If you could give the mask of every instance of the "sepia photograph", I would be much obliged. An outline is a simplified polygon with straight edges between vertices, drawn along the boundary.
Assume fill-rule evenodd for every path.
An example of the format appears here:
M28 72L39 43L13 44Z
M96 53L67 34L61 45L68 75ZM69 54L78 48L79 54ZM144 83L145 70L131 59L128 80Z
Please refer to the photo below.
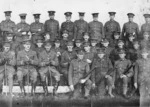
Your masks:
M1 0L0 7L0 107L150 107L150 0Z

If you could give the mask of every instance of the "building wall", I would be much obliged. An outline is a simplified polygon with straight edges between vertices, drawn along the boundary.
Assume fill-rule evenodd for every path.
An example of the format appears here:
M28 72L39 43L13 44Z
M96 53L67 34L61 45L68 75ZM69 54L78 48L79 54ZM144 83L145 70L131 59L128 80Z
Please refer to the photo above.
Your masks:
M103 22L104 23L108 20L109 20L108 12L111 11L115 11L117 12L116 16L116 20L121 24L121 28L123 24L124 23L128 21L127 15L125 15L129 12L133 12L136 15L134 19L139 25L140 27L144 22L143 14L146 13L148 13L150 10L150 0L2 0L2 3L0 3L0 21L5 19L4 14L3 12L7 10L11 10L13 11L12 16L12 20L14 20L17 24L20 20L20 19L18 15L20 13L26 13L28 14L27 19L27 23L29 23L33 22L33 13L38 13L38 12L42 14L41 17L41 22L43 22L48 19L48 15L47 11L50 10L55 10L56 12L56 19L61 23L65 20L64 13L64 12L69 11L73 12L72 19L72 21L78 19L78 12L81 11L86 12L85 16L85 20L89 21L88 22L92 20L92 16L91 13L94 12L99 12L99 21Z

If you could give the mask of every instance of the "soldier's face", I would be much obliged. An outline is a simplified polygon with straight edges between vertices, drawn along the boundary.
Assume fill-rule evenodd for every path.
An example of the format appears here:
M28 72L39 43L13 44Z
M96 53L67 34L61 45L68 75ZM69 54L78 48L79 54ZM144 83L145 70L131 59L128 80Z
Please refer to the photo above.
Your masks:
M21 22L25 22L25 19L21 19Z
M150 23L150 18L148 17L149 18L145 18L145 21L148 23Z
M55 47L60 47L60 43L55 43Z
M126 54L125 53L121 53L120 55L119 53L119 57L122 59L124 59Z
M77 55L80 60L82 60L84 57L84 55L79 54Z
M81 43L76 43L76 46L79 47L81 46Z
M105 42L107 43L102 43L104 47L108 47L109 43L110 42Z
M54 19L55 16L53 15L49 15L50 20L51 19Z
M35 22L39 22L40 19L39 18L35 18Z
M87 35L85 35L84 38L84 40L87 40L85 41L89 40L89 36Z
M29 44L24 44L25 51L26 49L27 51L30 50L31 45Z
M124 44L125 43L119 43L118 46L119 48L123 48Z
M116 39L119 39L119 35L114 35L115 40Z
M66 34L65 32L62 36L65 38L69 37L68 36L67 32Z
M98 20L98 17L93 17L93 20L96 21Z
M43 43L39 43L41 42L37 43L38 48L39 47L42 47Z
M130 22L133 22L133 17L130 17L128 18Z
M92 46L96 46L97 43L96 42L92 42L91 44Z
M143 53L142 54L142 58L146 59L147 58L149 54L145 52Z
M148 40L149 38L149 34L145 34L144 37L144 39Z
M45 40L49 40L50 39L50 35L48 34L45 35Z
M74 46L67 46L68 50L68 51L72 51L73 47Z
M113 15L111 15L110 18L110 20L114 20L115 16Z
M7 37L7 39L8 41L12 41L13 37Z
M135 44L133 45L135 49L139 49L139 44Z
M79 19L83 20L84 18L84 16L79 16Z
M71 20L71 16L66 16L66 21L70 21Z
M105 54L103 53L99 53L98 56L99 58L103 58Z
M84 49L86 52L90 51L90 46L85 46Z
M7 52L10 50L10 47L4 46L4 51Z
M11 16L5 16L6 20L10 20Z
M45 46L46 51L50 51L51 47L51 45L47 46Z
M129 40L132 41L135 39L132 35L130 38L129 36Z

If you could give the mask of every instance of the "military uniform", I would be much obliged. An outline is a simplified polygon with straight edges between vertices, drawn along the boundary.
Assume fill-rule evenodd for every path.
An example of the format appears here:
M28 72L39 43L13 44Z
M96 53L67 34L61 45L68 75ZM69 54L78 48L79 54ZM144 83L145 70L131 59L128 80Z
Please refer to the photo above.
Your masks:
M16 28L15 22L13 22L13 21L9 19L10 20L5 20L1 22L0 27L0 28L2 32L3 39L4 41L4 38L7 32L14 33ZM5 12L5 16L11 16L11 11L5 11L4 14Z
M30 30L30 25L25 22L21 22L17 24L16 27L17 27L16 32L16 36L15 40L20 43L21 42L23 41L23 37L22 36L27 34ZM24 20L26 19L26 14L22 13L24 14L20 14L20 18Z
M44 30L44 24L38 21L34 21L36 22L31 23L30 27L30 31L32 35L32 39L33 43L36 43L36 41L38 38L38 36L43 36ZM40 14L33 14L35 19L39 19L40 18Z
M69 42L70 41L75 39L74 30L75 32L75 26L73 22L71 21L66 21L62 23L61 26L61 30L60 34L62 35L65 30L67 31L69 36L68 37ZM73 14L71 12L67 12L65 13L66 17L69 17Z
M48 33L50 36L51 41L56 41L54 40L59 38L59 22L57 20L53 19L50 19L46 21L44 25L45 33ZM55 11L48 11L49 15L54 15L55 13Z
M135 38L139 38L137 39L141 38L139 36L139 28L137 23L133 22L129 22L131 21L128 22L123 25L122 32L122 39L126 39L124 40L127 41L129 40L129 34L135 34ZM129 18L132 17L134 17L134 14L133 13L129 13L127 14Z
M84 34L87 32L88 32L88 23L83 19L78 19L80 20L76 20L74 23L75 27L75 39L83 39ZM84 17L84 13L83 12L79 12L79 15Z
M93 21L88 24L89 26L89 34L91 39L98 39L96 40L101 41L102 38L104 38L104 28L102 22L97 21ZM93 15L92 13L93 17L98 17L98 13L93 13Z
M16 64L16 59L15 52L10 50L9 51L5 52L7 51L0 52L0 64L1 62L0 71L0 88L2 88L2 82L4 78L5 75L5 79L8 79L9 89L10 94L12 94L13 82L13 77L15 73L15 71L14 67ZM10 47L10 44L9 43L5 43L4 46L5 47Z
M85 75L89 72L90 68L89 69L89 64L85 61L82 59L73 59L70 64L69 69L68 76L68 80L70 87L72 84L75 88L74 92L73 97L80 97L78 96L81 89L82 88L81 85L78 85L79 81L80 83L80 78L81 80L84 76ZM88 96L91 88L91 81L88 79L85 83L84 90L85 88L85 96ZM83 51L82 53L78 53L81 54L83 55Z
M113 42L114 38L113 35L114 37L114 32L120 32L120 25L117 21L113 20L109 20L111 21L107 21L104 26L104 30L106 38L108 39L110 43ZM115 12L109 12L110 16L114 15L117 13Z
M30 49L31 50L27 51L24 49L20 51L19 51L17 55L17 66L18 64L17 71L17 75L21 90L22 93L22 88L25 94L25 91L23 83L23 78L24 76L28 76L31 78L27 78L31 80L32 88L31 92L32 91L33 93L33 89L35 91L36 84L37 80L37 76L38 74L35 68L35 66L39 65L38 64L37 52L36 54L36 52ZM25 44L31 45L31 43L29 41L25 41ZM29 81L28 79L27 81Z
M120 79L124 82L122 84L123 86L123 95L126 96L127 94L128 83L130 82L131 76L132 78L134 71L133 73L133 68L131 67L130 69L131 63L131 61L125 58L121 59L121 58L117 61L116 61L114 66L116 74L115 72L116 76L115 77L116 81L115 79L116 83L116 86L119 87L121 87L118 85L121 85L119 78ZM120 49L119 54L125 54L125 51L121 50ZM123 77L121 76L126 75Z
M112 87L114 84L114 75L113 68L112 64L110 60L107 56L103 56L103 58L101 58L97 56L96 56L93 61L92 64L92 68L91 68L92 70L95 66L96 67L92 73L91 77L93 85L94 84L96 84L98 92L98 93L100 96L104 96L106 91L106 86L108 86L110 91L110 87L112 92ZM99 53L97 54L101 54L101 53L105 54L103 50L101 50L97 52ZM107 79L106 76L106 75L108 75ZM108 94L112 94L111 92Z

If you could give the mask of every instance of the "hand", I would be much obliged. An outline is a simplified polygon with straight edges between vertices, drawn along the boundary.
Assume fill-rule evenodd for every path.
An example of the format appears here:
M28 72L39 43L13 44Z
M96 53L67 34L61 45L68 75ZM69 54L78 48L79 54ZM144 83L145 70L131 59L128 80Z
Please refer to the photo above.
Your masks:
M134 83L134 86L137 90L137 83Z
M18 29L18 32L22 31L20 30L22 29Z
M71 91L74 91L74 87L75 86L71 85L70 86Z
M87 59L87 62L89 63L93 62L89 59Z
M93 90L96 86L95 83L93 83L92 86Z
M26 32L22 32L22 35L26 35Z
M108 78L109 76L110 75L106 75L105 78Z
M82 84L86 82L86 79L82 79L81 78L80 83L82 83Z
M39 33L41 30L42 29L38 29Z
M68 65L68 62L62 64L67 65Z
M57 57L61 55L61 53L59 52L57 52Z
M115 85L113 83L112 88L113 89L115 89Z
M120 78L124 78L127 77L127 76L123 74L123 75L120 76Z

